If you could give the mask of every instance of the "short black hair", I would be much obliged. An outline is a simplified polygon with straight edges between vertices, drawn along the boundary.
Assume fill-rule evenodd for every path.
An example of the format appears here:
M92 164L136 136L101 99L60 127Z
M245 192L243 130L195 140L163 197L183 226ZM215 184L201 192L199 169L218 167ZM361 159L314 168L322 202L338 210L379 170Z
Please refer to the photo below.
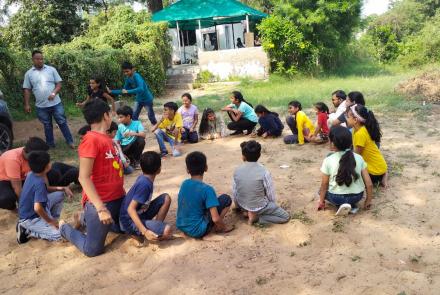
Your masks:
M33 50L32 53L32 57L33 57L37 54L43 54L42 51L38 50Z
M24 152L26 153L30 153L34 151L47 151L49 150L49 146L45 141L38 137L30 137L26 143L24 147Z
M77 134L80 136L85 136L87 132L91 131L91 126L89 125L85 125L83 126L78 130Z
M114 132L112 131L117 131L118 129L118 124L116 122L112 121L110 127L107 131L109 133Z
M174 110L174 112L177 112L178 108L178 105L174 102L168 102L164 104L164 108L166 108Z
M147 151L142 154L140 160L140 165L142 170L144 174L148 174L150 175L157 174L161 167L161 157L159 153L152 151Z
M109 105L102 100L100 99L95 99L88 101L84 106L84 107L82 111L86 122L90 125L96 123L100 123L103 119L105 113L109 114L110 110L110 109Z
M192 97L190 93L185 93L180 97L184 98L182 97L186 97L191 101L192 101Z
M347 95L346 94L343 90L337 90L333 92L332 95L333 96L335 96L340 99L345 100L346 100Z
M196 151L187 155L185 160L187 169L190 175L193 176L199 175L203 175L207 167L207 160L206 156L202 152Z
M132 70L134 68L132 64L130 62L126 61L121 64L121 69L124 70Z
M123 106L119 108L118 108L116 112L118 116L119 115L126 116L130 116L131 119L133 116L133 109L129 106Z
M240 145L242 152L242 154L248 162L257 162L261 155L261 146L257 141L253 140L250 141L244 142L243 141Z
M44 170L50 162L50 156L48 152L46 151L32 151L28 156L28 160L29 166L32 172L36 173L40 173L44 171Z

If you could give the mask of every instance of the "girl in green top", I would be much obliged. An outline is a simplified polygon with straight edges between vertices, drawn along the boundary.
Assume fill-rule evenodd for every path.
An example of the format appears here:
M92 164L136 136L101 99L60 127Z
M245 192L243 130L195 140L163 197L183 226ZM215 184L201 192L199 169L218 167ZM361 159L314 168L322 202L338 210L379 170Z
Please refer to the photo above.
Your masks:
M242 134L244 130L247 130L247 135L251 134L258 122L258 118L254 110L252 105L246 101L241 93L237 91L233 91L231 97L230 96L231 103L221 110L227 112L232 122L227 125L228 129L236 131L230 135L235 135Z

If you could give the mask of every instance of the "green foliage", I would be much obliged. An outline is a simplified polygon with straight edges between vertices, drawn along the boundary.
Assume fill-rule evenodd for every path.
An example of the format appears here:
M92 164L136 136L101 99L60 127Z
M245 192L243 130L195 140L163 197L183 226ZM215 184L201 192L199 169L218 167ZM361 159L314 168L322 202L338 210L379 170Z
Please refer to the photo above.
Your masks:
M315 71L321 68L327 69L336 67L334 56L347 45L352 38L354 29L360 24L360 12L362 1L358 0L336 0L324 1L314 0L310 1L298 0L289 1L283 0L273 0L274 6L272 16L264 20L258 28L261 34L264 48L268 51L272 61L273 70L278 73L295 74L298 70Z
M391 27L388 25L383 25L379 26L376 26L372 29L371 29L369 33L371 37L371 40L374 46L375 50L374 54L379 62L383 62L385 63L390 62L395 60L398 55L399 49L399 43L397 42L397 38Z

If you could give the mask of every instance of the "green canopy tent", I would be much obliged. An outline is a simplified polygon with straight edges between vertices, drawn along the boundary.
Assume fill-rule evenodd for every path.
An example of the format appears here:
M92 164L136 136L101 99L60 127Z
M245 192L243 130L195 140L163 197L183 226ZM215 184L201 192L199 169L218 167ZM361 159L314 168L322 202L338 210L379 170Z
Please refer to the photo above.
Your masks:
M264 13L263 13L235 0L181 0L154 14L152 18L153 22L167 21L169 28L176 28L178 32L178 37L179 49L180 51L180 30L193 30L211 27L224 24L234 24L246 19L247 23L247 32L249 32L249 20L258 21L268 16Z

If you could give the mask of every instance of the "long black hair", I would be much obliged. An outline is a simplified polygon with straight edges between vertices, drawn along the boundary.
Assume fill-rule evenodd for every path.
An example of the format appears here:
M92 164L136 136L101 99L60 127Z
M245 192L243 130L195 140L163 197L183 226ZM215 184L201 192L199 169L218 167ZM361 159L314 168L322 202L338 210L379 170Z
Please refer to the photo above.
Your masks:
M294 101L289 102L288 106L291 106L297 108L301 111L302 110L302 106L300 102L296 100L292 100Z
M255 113L260 114L272 114L278 117L279 115L278 113L274 112L271 111L266 108L265 106L261 105L257 105L254 110L255 110Z
M232 91L232 96L236 99L241 103L241 102L245 102L247 104L251 107L253 108L253 105L244 99L244 98L241 92L237 91Z
M215 114L214 110L210 108L206 108L203 112L202 117L200 123L199 130L199 134L204 135L202 134L206 134L209 130L208 117L210 114Z
M345 152L340 159L339 164L338 172L335 179L337 184L340 186L344 185L349 186L353 183L353 179L355 182L359 177L355 169L356 167L356 161L352 149L352 136L351 132L347 128L340 126L335 126L330 129L329 138L331 143L340 151L345 151Z
M357 113L366 121L361 124L364 124L372 140L378 143L381 141L382 134L379 123L375 117L374 113L365 107L361 105L355 105L354 107Z
M94 81L99 85L98 89L106 93L107 93L107 89L105 80L97 76L94 76L89 79ZM88 88L90 88L91 89L89 85Z
M329 114L330 113L329 110L328 106L324 103L323 102L319 102L315 104L314 103L314 107L319 111L323 113Z
M348 99L349 97L350 101L354 102L354 104L356 104L360 105L365 106L365 101L364 97L362 93L358 91L353 91L348 94Z

